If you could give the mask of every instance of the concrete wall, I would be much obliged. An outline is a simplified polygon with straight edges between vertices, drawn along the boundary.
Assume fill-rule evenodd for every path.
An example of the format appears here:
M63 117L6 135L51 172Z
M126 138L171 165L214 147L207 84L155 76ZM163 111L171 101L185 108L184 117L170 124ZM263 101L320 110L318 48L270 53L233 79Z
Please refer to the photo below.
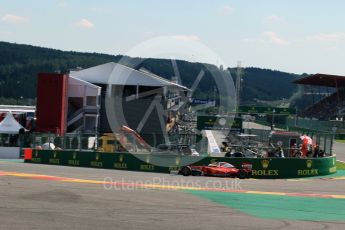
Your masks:
M19 147L0 147L0 159L18 159L19 157Z

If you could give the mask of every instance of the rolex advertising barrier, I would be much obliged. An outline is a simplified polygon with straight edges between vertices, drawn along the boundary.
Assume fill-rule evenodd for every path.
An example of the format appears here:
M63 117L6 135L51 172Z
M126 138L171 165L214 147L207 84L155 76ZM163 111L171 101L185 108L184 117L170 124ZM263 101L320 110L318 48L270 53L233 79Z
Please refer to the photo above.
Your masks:
M237 158L215 157L205 157L166 155L136 154L124 153L84 152L78 151L44 150L25 149L24 152L25 163L32 163L83 167L137 171L169 173L172 171L177 171L182 166L193 159L193 165L207 165L213 162L227 162L236 166L240 166L244 163L251 163L253 167L252 178L290 178L314 176L328 175L336 172L336 159L334 156L330 157L316 158Z

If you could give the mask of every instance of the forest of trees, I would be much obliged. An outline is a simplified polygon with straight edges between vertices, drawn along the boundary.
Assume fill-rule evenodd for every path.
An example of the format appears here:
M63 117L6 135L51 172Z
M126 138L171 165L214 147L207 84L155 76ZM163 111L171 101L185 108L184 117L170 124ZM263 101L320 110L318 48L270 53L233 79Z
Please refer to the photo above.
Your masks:
M243 75L242 90L241 99L245 102L249 103L255 99L267 101L272 101L285 99L289 99L297 90L297 85L292 83L292 82L302 76L283 72L267 69L263 69L250 67L243 70ZM236 69L231 69L232 76L236 76L235 73Z
M119 55L111 55L95 53L85 53L52 49L4 42L0 42L0 104L34 104L36 93L36 77L39 72L58 72L67 73L69 70L77 67L86 68L101 64L108 62L118 62L121 60L124 64L132 66L138 69L144 68L160 76L170 79L175 75L171 60L150 58L146 59L123 57ZM298 75L265 69L255 68L245 68L242 70L243 78L241 96L241 102L245 104L250 104L257 103L258 100L269 101L280 100L284 98L289 98L297 91L297 87L291 82L299 77ZM194 97L206 98L213 94L215 83L211 75L212 69L220 71L218 67L212 65L176 60L183 86L191 87L201 69L205 69L205 74L196 91ZM234 80L236 79L236 68L230 68L229 70Z

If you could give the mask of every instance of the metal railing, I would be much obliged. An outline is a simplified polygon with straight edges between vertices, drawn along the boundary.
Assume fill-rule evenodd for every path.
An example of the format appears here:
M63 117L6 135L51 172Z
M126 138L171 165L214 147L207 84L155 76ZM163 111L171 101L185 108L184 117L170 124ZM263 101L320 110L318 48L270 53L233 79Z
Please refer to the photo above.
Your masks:
M141 150L143 150L138 141L128 136L125 137L128 142L128 146L121 146L119 141L121 137L115 134L97 134L73 133L69 133L63 136L59 136L52 133L32 133L29 137L30 141L24 147L51 149L60 149L67 150L88 151L125 151L136 152L140 153ZM200 136L202 135L188 134L182 134L177 135L175 134L168 135L168 145L185 145L190 147L201 153L207 153L208 145L207 138ZM156 140L152 147L155 148L163 143L158 141L158 134L154 134L143 134L144 138L146 136Z

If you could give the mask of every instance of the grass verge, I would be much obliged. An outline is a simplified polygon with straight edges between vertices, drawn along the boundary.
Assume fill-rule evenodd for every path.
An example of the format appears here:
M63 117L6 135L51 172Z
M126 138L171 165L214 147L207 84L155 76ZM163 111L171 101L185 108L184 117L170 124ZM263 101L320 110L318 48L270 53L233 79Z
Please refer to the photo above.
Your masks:
M337 161L336 160L336 164L337 170L345 170L345 163Z
M339 140L341 139L337 140L334 141L341 143L345 143L345 140Z

